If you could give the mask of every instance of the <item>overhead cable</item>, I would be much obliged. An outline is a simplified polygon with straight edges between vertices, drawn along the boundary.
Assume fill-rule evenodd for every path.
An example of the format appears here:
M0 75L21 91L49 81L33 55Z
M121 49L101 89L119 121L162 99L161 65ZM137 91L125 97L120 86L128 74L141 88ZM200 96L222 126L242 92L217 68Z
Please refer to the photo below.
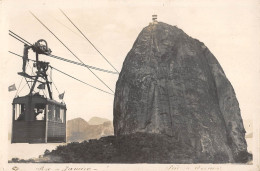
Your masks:
M22 77L17 90L15 96L16 97L17 97L19 89L20 89L21 84L24 77Z
M63 14L71 23L71 24L75 25L74 26L84 37L92 46L101 56L105 59L112 68L114 68L114 69L119 75L119 72L117 70L108 60L95 46L85 35L72 21L61 9L60 10Z
M74 77L58 69L51 66L50 65L51 69L54 69L59 72L72 78L85 84L91 87L103 92L109 94L113 95L113 94L101 89L96 87L89 84ZM10 51L9 50L10 53L20 57L22 57L22 56L17 54ZM55 83L54 86L56 87ZM33 61L32 59L31 61Z
M84 84L96 89L105 93L113 95L112 93L108 92L96 87L89 84L83 81L76 78L75 77L68 74L58 69L51 66L50 65L51 68L65 75L78 81Z
M28 45L30 44L28 44L22 40L13 35L9 33L9 35L16 39L17 40L24 44Z
M55 55L45 55L48 56L64 61L72 63L78 65L85 67L88 67L92 69L100 71L109 73L114 74L119 74L116 72L111 71L96 67L88 65L81 63L76 62L71 60L69 60L65 58L60 57ZM23 40L21 40L15 36L9 33L9 35L16 39L24 44L31 45L31 43L30 43L24 39L22 37L21 39ZM16 35L19 37L18 35L14 33ZM30 44L25 43L27 42ZM11 51L10 53L12 53ZM20 57L22 57L21 55Z
M10 53L19 57L23 58L24 57L11 51L7 51ZM30 61L36 62L37 61L30 59L26 59Z
M19 38L26 42L28 43L26 44L32 45L32 44L24 39L13 32L14 31L9 30L9 32L10 32Z
M51 33L64 47L75 57L82 63L85 65L83 61L76 56L61 40L48 28L45 24L30 11L30 12L36 20L37 20ZM110 91L114 93L114 91L100 78L88 67L86 68L101 82L109 89L110 89Z
M85 67L100 71L109 73L113 74L117 74L119 73L115 72L99 68L92 66L77 62L63 58L55 55L46 55L60 60L71 63Z

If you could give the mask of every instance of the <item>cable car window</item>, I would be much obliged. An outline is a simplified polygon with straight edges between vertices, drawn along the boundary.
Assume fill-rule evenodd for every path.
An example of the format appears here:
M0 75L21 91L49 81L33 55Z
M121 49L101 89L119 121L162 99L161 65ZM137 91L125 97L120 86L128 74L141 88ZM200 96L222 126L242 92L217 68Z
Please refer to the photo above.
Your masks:
M15 104L14 106L15 114L14 112L15 116L14 119L18 121L24 121L25 119L25 104Z
M34 112L35 120L45 120L45 104L43 103L39 103L35 104L34 108Z
M64 123L64 113L65 115L64 109L60 108L60 117L61 123Z
M60 107L58 106L55 107L56 116L55 121L60 122L61 122L60 113Z
M49 104L48 107L48 120L51 121L55 121L55 106L53 104Z

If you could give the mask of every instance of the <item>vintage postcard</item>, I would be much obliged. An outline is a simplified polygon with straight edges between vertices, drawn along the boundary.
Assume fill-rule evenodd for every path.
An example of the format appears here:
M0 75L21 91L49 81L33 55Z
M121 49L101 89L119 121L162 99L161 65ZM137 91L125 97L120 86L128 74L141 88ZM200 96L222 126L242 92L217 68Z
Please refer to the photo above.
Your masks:
M0 80L1 92L1 137L0 169L10 171L68 171L135 170L204 171L245 170L256 171L260 170L259 154L260 150L259 132L260 92L260 0L220 0L216 1L204 0L146 0L142 1L132 0L75 0L56 1L44 0L0 0L1 46L0 51L1 57Z

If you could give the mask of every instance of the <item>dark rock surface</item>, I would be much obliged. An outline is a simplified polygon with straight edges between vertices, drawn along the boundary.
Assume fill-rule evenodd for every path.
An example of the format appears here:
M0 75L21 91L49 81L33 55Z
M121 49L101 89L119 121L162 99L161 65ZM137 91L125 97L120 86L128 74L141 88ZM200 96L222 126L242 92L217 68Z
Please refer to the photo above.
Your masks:
M247 145L245 139L245 132L238 102L233 87L226 77L223 70L215 57L203 43L190 37L180 29L174 26L160 22L151 24L143 29L136 40L132 48L126 57L117 82L114 103L114 131L116 136L129 135L140 132L164 135L171 138L174 142L194 152L195 157L189 159L195 162L199 159L205 162L208 158L214 159L218 162L216 158L223 159L227 162L241 162L247 158Z

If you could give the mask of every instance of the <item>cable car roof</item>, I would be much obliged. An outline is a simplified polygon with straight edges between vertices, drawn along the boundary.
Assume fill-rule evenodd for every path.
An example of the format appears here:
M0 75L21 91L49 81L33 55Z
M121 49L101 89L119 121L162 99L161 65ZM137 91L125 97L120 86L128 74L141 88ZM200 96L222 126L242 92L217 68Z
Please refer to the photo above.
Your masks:
M32 94L32 98L34 102L38 102L37 101L40 103L53 104L58 106L62 106L62 107L66 108L66 104L62 102L57 102L59 101L49 99L43 96L38 94L34 94L33 96ZM17 97L13 99L13 104L23 103L27 103L29 99L30 95L26 95L26 96Z

